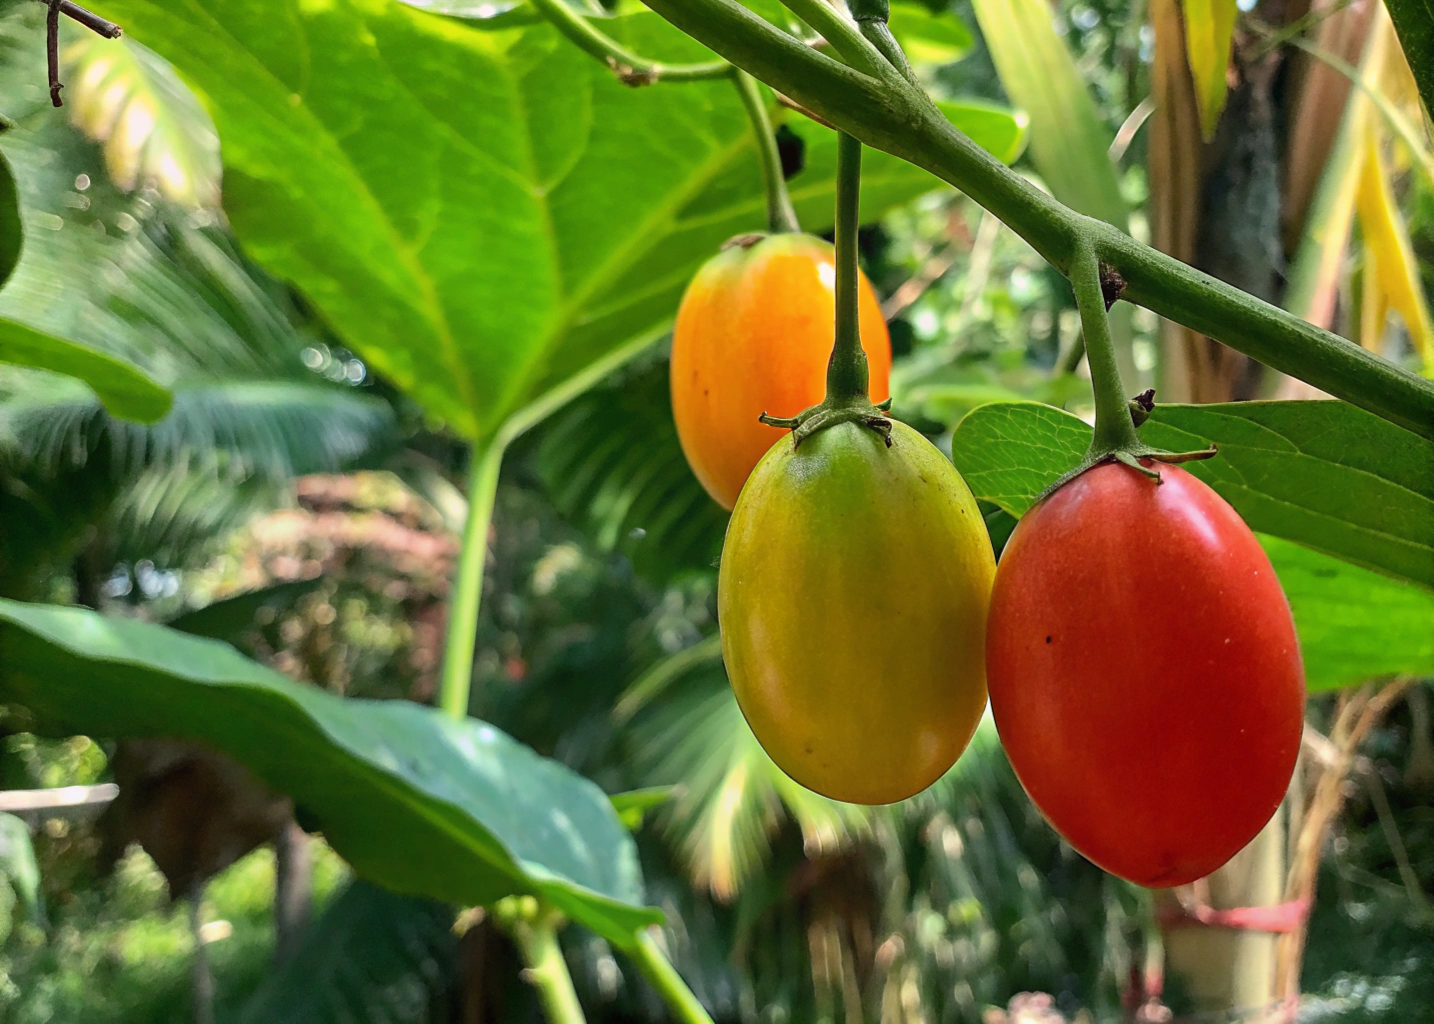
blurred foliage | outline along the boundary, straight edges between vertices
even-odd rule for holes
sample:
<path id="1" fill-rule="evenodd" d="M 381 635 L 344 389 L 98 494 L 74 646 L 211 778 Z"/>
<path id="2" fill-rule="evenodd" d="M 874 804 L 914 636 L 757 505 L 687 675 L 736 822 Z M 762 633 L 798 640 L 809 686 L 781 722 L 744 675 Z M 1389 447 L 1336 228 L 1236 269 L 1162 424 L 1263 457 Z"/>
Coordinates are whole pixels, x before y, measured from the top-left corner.
<path id="1" fill-rule="evenodd" d="M 906 804 L 878 811 L 843 807 L 802 792 L 777 772 L 746 730 L 712 650 L 716 557 L 726 519 L 687 471 L 671 423 L 663 352 L 653 351 L 553 417 L 512 449 L 497 500 L 474 676 L 474 712 L 616 792 L 673 786 L 637 832 L 649 897 L 670 915 L 665 938 L 682 973 L 721 1022 L 976 1021 L 1024 989 L 1050 992 L 1060 1010 L 1112 1021 L 1153 929 L 1145 897 L 1076 857 L 1037 816 L 987 729 L 946 780 Z M 78 100 L 87 72 L 76 62 L 71 97 L 90 138 L 44 107 L 39 4 L 0 3 L 0 105 L 20 126 L 0 139 L 17 170 L 32 244 L 0 311 L 129 357 L 176 387 L 176 415 L 150 429 L 112 422 L 88 396 L 30 376 L 0 380 L 0 566 L 7 586 L 64 598 L 95 594 L 104 608 L 223 637 L 288 674 L 346 696 L 429 699 L 463 504 L 452 487 L 462 450 L 416 427 L 420 418 L 291 291 L 250 264 L 219 217 L 144 169 L 165 140 L 140 142 Z M 990 399 L 1035 398 L 1089 416 L 1089 383 L 1063 368 L 1079 326 L 1066 281 L 963 196 L 938 192 L 863 230 L 863 259 L 892 319 L 896 412 L 943 443 L 964 413 Z M 484 1004 L 507 1022 L 540 1019 L 503 940 L 481 924 L 460 942 L 444 926 L 457 911 L 352 885 L 330 900 L 290 968 L 271 971 L 273 855 L 260 850 L 214 880 L 202 916 L 233 931 L 208 946 L 219 979 L 219 1020 L 346 1019 L 441 1020 L 480 947 L 496 978 Z M 35 838 L 49 933 L 13 908 L 11 936 L 0 945 L 0 1021 L 188 1021 L 189 933 L 147 857 L 132 852 L 109 880 L 93 878 L 94 830 L 51 819 Z M 1434 892 L 1434 819 L 1412 764 L 1418 720 L 1401 708 L 1367 750 L 1388 791 L 1393 823 L 1360 795 L 1342 820 L 1320 883 L 1306 968 L 1310 1021 L 1380 1024 L 1417 1020 L 1433 1001 L 1434 933 L 1415 913 L 1394 846 L 1401 846 L 1423 892 Z M 1094 99 L 1098 127 L 1112 136 L 1147 93 L 1152 40 L 1140 1 L 1060 0 L 1055 23 Z M 1007 100 L 968 0 L 950 5 L 966 26 L 904 12 L 927 46 L 919 72 L 937 93 Z M 597 936 L 570 927 L 563 940 L 590 1021 L 663 1021 L 667 1012 L 626 963 Z M 6 720 L 0 784 L 10 789 L 106 779 L 106 750 L 89 739 L 39 740 Z M 1434 283 L 1434 198 L 1424 184 L 1395 175 L 1426 287 Z M 123 110 L 163 109 L 176 80 L 152 55 L 132 50 Z M 1136 131 L 1115 163 L 1134 234 L 1145 234 L 1144 131 Z M 1135 312 L 1133 358 L 1142 373 L 1156 364 L 1155 317 Z M 336 891 L 343 867 L 324 851 L 317 872 L 319 894 Z M 191 151 L 196 189 L 212 169 L 202 146 Z M 986 508 L 994 537 L 1014 525 L 1006 513 Z"/>

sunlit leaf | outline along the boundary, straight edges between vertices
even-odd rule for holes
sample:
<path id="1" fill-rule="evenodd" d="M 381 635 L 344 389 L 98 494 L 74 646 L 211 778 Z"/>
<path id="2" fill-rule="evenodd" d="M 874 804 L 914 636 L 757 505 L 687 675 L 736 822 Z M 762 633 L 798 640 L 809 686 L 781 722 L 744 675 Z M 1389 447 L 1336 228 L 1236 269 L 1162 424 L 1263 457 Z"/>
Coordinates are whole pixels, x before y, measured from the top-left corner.
<path id="1" fill-rule="evenodd" d="M 485 438 L 522 408 L 607 360 L 619 360 L 661 334 L 692 271 L 728 236 L 763 226 L 764 213 L 755 148 L 739 99 L 727 81 L 633 90 L 528 11 L 468 22 L 376 0 L 281 0 L 256 17 L 249 1 L 116 0 L 105 12 L 170 61 L 202 93 L 220 131 L 225 165 L 224 207 L 247 250 L 276 275 L 296 283 L 348 345 L 460 434 Z M 805 226 L 818 232 L 831 224 L 835 138 L 824 128 L 793 121 L 808 143 L 808 167 L 792 181 L 793 198 Z M 708 51 L 648 13 L 608 19 L 603 28 L 635 49 L 663 60 L 703 59 Z M 933 178 L 900 161 L 873 154 L 863 185 L 869 216 L 937 186 Z"/>
<path id="2" fill-rule="evenodd" d="M 220 644 L 140 621 L 105 618 L 88 610 L 0 601 L 0 700 L 29 708 L 47 729 L 114 738 L 168 736 L 205 744 L 241 762 L 274 790 L 291 796 L 360 875 L 396 892 L 464 905 L 484 905 L 511 893 L 539 893 L 564 913 L 622 947 L 632 944 L 634 931 L 660 916 L 644 906 L 636 851 L 606 795 L 593 784 L 477 720 L 454 721 L 440 711 L 408 702 L 346 699 L 292 681 Z"/>
<path id="3" fill-rule="evenodd" d="M 1368 253 L 1373 256 L 1381 291 L 1390 305 L 1399 311 L 1415 349 L 1422 355 L 1427 366 L 1434 370 L 1434 325 L 1423 289 L 1418 265 L 1393 194 L 1380 140 L 1372 125 L 1367 125 L 1365 135 L 1357 200 L 1359 218 Z"/>
<path id="4" fill-rule="evenodd" d="M 102 144 L 110 177 L 124 191 L 150 186 L 169 199 L 189 208 L 218 206 L 221 173 L 219 141 L 210 118 L 191 91 L 180 82 L 168 64 L 130 38 L 111 40 L 86 31 L 65 49 L 66 106 L 74 123 L 90 138 Z"/>
<path id="5" fill-rule="evenodd" d="M 890 5 L 889 27 L 912 63 L 938 65 L 954 62 L 967 54 L 973 45 L 972 35 L 965 25 L 949 8 L 941 13 L 935 13 L 923 4 L 898 2 Z"/>
<path id="6" fill-rule="evenodd" d="M 1203 134 L 1208 139 L 1213 135 L 1226 101 L 1227 75 L 1234 24 L 1238 11 L 1237 0 L 1183 0 L 1185 38 L 1188 63 L 1194 78 Z"/>

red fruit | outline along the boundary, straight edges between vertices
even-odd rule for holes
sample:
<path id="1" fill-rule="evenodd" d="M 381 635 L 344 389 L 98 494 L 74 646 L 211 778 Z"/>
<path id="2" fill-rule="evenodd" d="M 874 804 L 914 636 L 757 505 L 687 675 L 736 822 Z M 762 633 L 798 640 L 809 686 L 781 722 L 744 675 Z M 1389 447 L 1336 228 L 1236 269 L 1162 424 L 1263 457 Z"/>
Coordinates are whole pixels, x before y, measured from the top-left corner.
<path id="1" fill-rule="evenodd" d="M 1248 843 L 1272 816 L 1288 787 L 1302 736 L 1304 673 L 1291 612 L 1269 560 L 1239 515 L 1209 487 L 1180 468 L 1159 465 L 1160 484 L 1123 465 L 1108 463 L 1083 473 L 1030 510 L 1016 527 L 999 562 L 988 623 L 987 670 L 992 709 L 1000 736 L 1018 777 L 1043 815 L 1078 851 L 1109 872 L 1148 887 L 1174 887 L 1208 875 Z"/>

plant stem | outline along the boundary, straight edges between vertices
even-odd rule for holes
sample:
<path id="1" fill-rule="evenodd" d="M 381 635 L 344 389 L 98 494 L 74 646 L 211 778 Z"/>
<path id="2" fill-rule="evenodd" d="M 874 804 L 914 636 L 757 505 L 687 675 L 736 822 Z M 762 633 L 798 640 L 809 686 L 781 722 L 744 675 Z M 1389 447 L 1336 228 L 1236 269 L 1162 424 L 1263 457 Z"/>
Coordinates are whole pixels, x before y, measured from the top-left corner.
<path id="1" fill-rule="evenodd" d="M 886 61 L 871 43 L 862 35 L 854 22 L 845 16 L 826 0 L 780 0 L 789 10 L 823 37 L 849 65 L 857 71 L 880 78 L 890 69 Z"/>
<path id="2" fill-rule="evenodd" d="M 1078 252 L 1071 268 L 1070 277 L 1081 319 L 1084 344 L 1094 395 L 1096 414 L 1091 453 L 1133 448 L 1139 443 L 1130 413 L 1125 388 L 1120 376 L 1109 328 L 1107 307 L 1101 283 L 1099 263 L 1092 246 L 1083 246 Z"/>
<path id="3" fill-rule="evenodd" d="M 460 720 L 467 715 L 479 612 L 488 545 L 488 537 L 501 463 L 507 439 L 501 434 L 472 451 L 468 495 L 468 516 L 465 524 L 461 551 L 449 607 L 449 619 L 440 689 L 440 706 L 452 717 Z"/>
<path id="4" fill-rule="evenodd" d="M 678 82 L 716 79 L 730 73 L 731 65 L 724 60 L 685 64 L 666 64 L 646 59 L 631 51 L 593 26 L 590 20 L 580 15 L 561 0 L 533 0 L 533 4 L 544 17 L 577 46 L 608 65 L 628 84 L 650 84 L 662 80 Z"/>
<path id="5" fill-rule="evenodd" d="M 731 71 L 734 84 L 751 122 L 759 155 L 766 200 L 768 227 L 772 233 L 798 233 L 801 229 L 786 184 L 780 155 L 768 111 L 757 82 L 752 76 L 738 68 L 732 67 Z"/>
<path id="6" fill-rule="evenodd" d="M 713 1024 L 711 1017 L 661 951 L 652 935 L 651 929 L 645 929 L 637 934 L 634 946 L 630 952 L 640 971 L 660 994 L 677 1019 L 685 1024 Z"/>
<path id="7" fill-rule="evenodd" d="M 516 921 L 510 930 L 525 964 L 524 978 L 536 988 L 550 1024 L 584 1024 L 585 1017 L 577 997 L 557 936 L 557 926 L 561 917 L 549 909 L 543 908 L 531 918 Z"/>
<path id="8" fill-rule="evenodd" d="M 829 401 L 867 400 L 869 396 L 869 374 L 866 356 L 861 346 L 858 307 L 858 234 L 859 222 L 861 143 L 844 132 L 838 135 L 835 236 L 835 339 L 827 374 L 827 397 Z"/>
<path id="9" fill-rule="evenodd" d="M 883 60 L 856 70 L 819 52 L 763 20 L 735 0 L 643 0 L 662 17 L 844 132 L 936 174 L 1005 222 L 1057 268 L 1068 273 L 1079 243 L 1093 244 L 1097 259 L 1113 268 L 1127 283 L 1122 297 L 1225 344 L 1277 370 L 1299 378 L 1427 438 L 1434 439 L 1434 384 L 1368 351 L 1140 243 L 1114 227 L 1077 214 L 1032 186 L 961 134 L 924 94 Z M 806 6 L 789 0 L 788 6 L 801 15 Z M 851 33 L 869 48 L 871 44 L 858 32 Z"/>

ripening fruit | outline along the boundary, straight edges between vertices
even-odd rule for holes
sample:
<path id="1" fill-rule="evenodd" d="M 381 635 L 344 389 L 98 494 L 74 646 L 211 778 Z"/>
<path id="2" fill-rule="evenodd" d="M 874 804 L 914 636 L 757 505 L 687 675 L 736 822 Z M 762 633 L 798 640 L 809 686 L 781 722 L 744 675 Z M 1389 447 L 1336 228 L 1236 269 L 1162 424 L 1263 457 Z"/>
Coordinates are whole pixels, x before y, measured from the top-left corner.
<path id="1" fill-rule="evenodd" d="M 757 421 L 762 413 L 789 418 L 824 399 L 827 364 L 834 342 L 834 250 L 829 243 L 804 233 L 768 235 L 752 244 L 733 244 L 707 262 L 689 284 L 679 309 L 674 329 L 670 376 L 673 411 L 683 450 L 696 476 L 716 501 L 731 510 L 747 477 L 764 454 L 785 432 Z M 863 274 L 859 294 L 860 333 L 870 372 L 870 396 L 875 403 L 887 399 L 891 358 L 889 335 L 874 292 Z"/>
<path id="2" fill-rule="evenodd" d="M 1208 486 L 1180 468 L 1159 465 L 1161 484 L 1113 462 L 1093 468 L 1057 490 L 1022 518 L 1004 550 L 995 583 L 987 636 L 987 666 L 994 719 L 1011 763 L 1036 806 L 1074 848 L 1107 871 L 1144 886 L 1165 887 L 1187 883 L 1212 873 L 1251 840 L 1272 816 L 1288 787 L 1301 741 L 1304 686 L 1302 662 L 1289 606 L 1265 552 L 1237 513 Z"/>
<path id="3" fill-rule="evenodd" d="M 969 742 L 986 704 L 983 640 L 994 560 L 983 519 L 965 482 L 939 450 L 908 426 L 894 421 L 891 448 L 870 428 L 846 422 L 818 432 L 795 449 L 790 440 L 773 446 L 753 472 L 730 519 L 720 566 L 718 601 L 724 661 L 739 704 L 759 741 L 780 768 L 802 785 L 838 800 L 878 805 L 903 799 L 926 788 L 949 768 Z"/>

